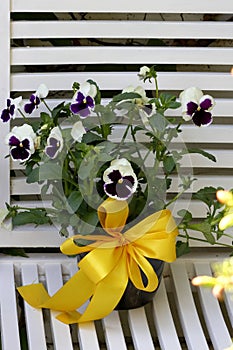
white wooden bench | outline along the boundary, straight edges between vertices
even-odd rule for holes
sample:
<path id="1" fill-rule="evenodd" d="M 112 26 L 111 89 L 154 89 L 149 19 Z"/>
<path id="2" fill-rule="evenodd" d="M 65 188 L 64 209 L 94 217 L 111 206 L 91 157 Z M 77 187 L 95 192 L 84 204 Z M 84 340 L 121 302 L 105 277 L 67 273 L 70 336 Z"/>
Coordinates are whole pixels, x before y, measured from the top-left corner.
<path id="1" fill-rule="evenodd" d="M 231 0 L 198 0 L 194 1 L 180 0 L 109 1 L 104 0 L 83 2 L 75 0 L 58 1 L 52 0 L 1 0 L 0 8 L 0 111 L 4 108 L 5 100 L 13 93 L 29 95 L 41 83 L 45 83 L 55 94 L 49 103 L 54 104 L 62 99 L 56 92 L 70 90 L 74 81 L 83 81 L 90 77 L 98 82 L 102 91 L 119 90 L 131 84 L 138 85 L 137 74 L 138 66 L 157 64 L 160 70 L 158 74 L 160 90 L 177 92 L 192 85 L 199 87 L 216 98 L 215 121 L 211 127 L 202 129 L 186 127 L 183 138 L 187 144 L 198 145 L 216 155 L 217 164 L 192 154 L 192 167 L 198 178 L 190 192 L 207 185 L 220 186 L 232 188 L 233 78 L 230 74 L 233 58 L 233 5 Z M 1 349 L 6 350 L 28 349 L 33 350 L 54 349 L 58 350 L 81 349 L 93 350 L 98 349 L 135 349 L 139 350 L 162 349 L 167 350 L 190 349 L 194 350 L 215 349 L 222 350 L 231 344 L 233 317 L 232 299 L 227 295 L 225 303 L 220 305 L 209 290 L 198 290 L 191 285 L 190 280 L 195 274 L 211 274 L 211 262 L 228 256 L 228 251 L 195 244 L 191 253 L 180 258 L 170 266 L 166 266 L 160 288 L 152 303 L 143 308 L 122 312 L 114 312 L 101 321 L 69 327 L 56 320 L 55 313 L 33 309 L 18 298 L 15 286 L 45 280 L 49 293 L 53 294 L 77 269 L 76 262 L 58 253 L 58 247 L 63 240 L 53 227 L 28 227 L 12 230 L 0 229 L 0 248 L 24 247 L 30 249 L 29 258 L 11 257 L 0 254 L 0 319 Z M 9 158 L 5 159 L 8 149 L 2 141 L 9 130 L 9 125 L 1 124 L 0 131 L 1 148 L 0 157 L 1 186 L 0 207 L 4 207 L 5 202 L 19 202 L 28 206 L 39 204 L 39 187 L 26 185 L 20 164 L 10 164 Z M 195 202 L 189 208 L 195 218 L 202 218 L 205 209 Z M 72 40 L 73 46 L 53 46 L 51 39 L 61 39 L 60 44 Z M 43 12 L 45 21 L 33 20 L 32 16 Z M 147 39 L 158 39 L 155 46 L 145 46 Z M 48 15 L 56 14 L 57 20 L 49 20 Z M 99 40 L 108 44 L 98 46 Z M 184 200 L 178 204 L 182 208 Z"/>

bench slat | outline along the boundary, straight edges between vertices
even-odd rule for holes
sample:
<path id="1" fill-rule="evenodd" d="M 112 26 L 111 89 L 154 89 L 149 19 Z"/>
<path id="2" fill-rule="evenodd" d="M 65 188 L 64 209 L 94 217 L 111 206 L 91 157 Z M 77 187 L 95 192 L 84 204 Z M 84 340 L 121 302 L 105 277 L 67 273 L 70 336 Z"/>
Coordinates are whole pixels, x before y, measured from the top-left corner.
<path id="1" fill-rule="evenodd" d="M 202 309 L 211 339 L 215 349 L 221 350 L 231 345 L 232 341 L 227 328 L 222 314 L 220 308 L 218 301 L 212 294 L 211 289 L 203 288 L 198 288 L 198 292 L 199 292 Z M 197 275 L 207 275 L 211 276 L 212 272 L 209 263 L 199 262 L 194 262 L 195 270 Z"/>
<path id="2" fill-rule="evenodd" d="M 127 348 L 122 328 L 120 321 L 119 314 L 116 310 L 102 320 L 103 327 L 105 334 L 107 346 L 108 350 L 127 350 Z"/>
<path id="3" fill-rule="evenodd" d="M 41 350 L 45 350 L 47 349 L 43 318 L 42 310 L 38 309 L 32 308 L 28 303 L 24 302 L 25 314 L 27 333 L 28 345 L 30 350 L 34 350 L 37 348 Z M 21 269 L 22 273 L 22 284 L 25 285 L 33 283 L 39 283 L 37 267 L 34 263 L 26 263 L 22 265 Z"/>
<path id="4" fill-rule="evenodd" d="M 137 72 L 68 72 L 64 73 L 60 72 L 53 73 L 34 73 L 30 74 L 20 73 L 12 73 L 11 78 L 12 91 L 35 91 L 39 84 L 44 83 L 51 90 L 66 90 L 70 91 L 74 81 L 83 82 L 90 78 L 97 82 L 101 90 L 121 90 L 125 87 L 131 85 L 135 86 L 142 85 L 137 76 Z M 229 73 L 211 72 L 158 72 L 158 82 L 161 90 L 182 90 L 189 87 L 192 82 L 192 86 L 197 86 L 204 90 L 233 91 L 233 86 L 232 77 Z M 215 109 L 219 110 L 218 115 L 228 115 L 232 116 L 231 109 L 233 103 L 231 99 L 225 101 L 224 99 L 220 105 L 216 105 Z M 149 90 L 153 89 L 153 85 L 147 82 L 144 86 L 144 88 Z M 153 65 L 157 59 L 153 57 Z M 173 112 L 177 115 L 177 111 Z"/>
<path id="5" fill-rule="evenodd" d="M 19 326 L 18 325 L 17 303 L 16 299 L 15 286 L 14 272 L 13 263 L 9 263 L 4 264 L 0 264 L 0 312 L 1 340 L 3 350 L 10 350 L 8 349 L 20 350 Z"/>
<path id="6" fill-rule="evenodd" d="M 203 38 L 214 39 L 232 39 L 233 23 L 219 22 L 182 22 L 184 23 L 172 21 L 171 22 L 153 21 L 105 21 L 101 20 L 97 21 L 61 21 L 43 21 L 43 27 L 40 21 L 28 21 L 12 22 L 11 26 L 12 34 L 11 33 L 13 39 L 30 38 L 34 39 L 51 38 L 108 38 L 163 38 L 161 39 L 170 38 L 195 38 L 199 39 Z M 29 27 L 31 31 L 27 31 Z"/>
<path id="7" fill-rule="evenodd" d="M 147 321 L 145 312 L 144 308 L 136 308 L 138 309 L 129 310 L 128 315 L 129 325 L 131 332 L 133 340 L 135 350 L 154 350 L 154 347 L 153 342 L 149 328 Z"/>
<path id="8" fill-rule="evenodd" d="M 55 12 L 107 12 L 120 13 L 124 12 L 135 13 L 144 13 L 145 11 L 149 13 L 180 13 L 182 8 L 182 13 L 232 13 L 232 3 L 228 0 L 222 0 L 219 4 L 218 0 L 196 0 L 195 2 L 191 2 L 184 0 L 176 0 L 176 3 L 172 0 L 165 0 L 162 2 L 158 0 L 151 1 L 149 0 L 144 0 L 142 3 L 140 0 L 136 0 L 132 3 L 121 0 L 114 2 L 106 0 L 101 0 L 97 7 L 95 0 L 91 0 L 87 2 L 78 2 L 75 0 L 66 0 L 66 2 L 59 2 L 55 0 L 44 0 L 36 3 L 29 0 L 11 0 L 12 12 L 45 12 L 53 10 Z"/>
<path id="9" fill-rule="evenodd" d="M 198 51 L 196 47 L 138 47 L 104 47 L 96 47 L 92 46 L 88 47 L 71 47 L 67 46 L 64 51 L 64 47 L 38 47 L 16 48 L 11 48 L 12 65 L 47 65 L 56 63 L 57 65 L 62 64 L 147 64 L 164 64 L 165 61 L 168 64 L 192 64 L 223 65 L 232 65 L 233 48 L 229 47 L 222 47 L 218 48 L 212 47 L 198 47 Z"/>
<path id="10" fill-rule="evenodd" d="M 169 305 L 165 286 L 164 279 L 162 279 L 158 290 L 156 296 L 153 300 L 153 310 L 154 320 L 156 327 L 160 344 L 162 350 L 181 350 L 181 346 L 177 334 L 173 319 Z"/>
<path id="11" fill-rule="evenodd" d="M 171 270 L 176 293 L 177 303 L 176 305 L 180 316 L 180 320 L 182 324 L 182 327 L 187 344 L 189 350 L 198 350 L 196 349 L 208 350 L 209 349 L 200 321 L 193 298 L 188 280 L 186 269 L 184 264 L 178 262 L 171 264 Z"/>
<path id="12" fill-rule="evenodd" d="M 73 350 L 72 341 L 69 326 L 60 322 L 60 321 L 55 318 L 60 313 L 56 311 L 50 311 L 51 321 L 51 327 L 54 344 L 56 350 Z M 63 284 L 61 267 L 60 264 L 49 264 L 45 265 L 45 270 L 46 278 L 48 293 L 52 295 L 57 292 L 58 289 L 61 288 Z"/>

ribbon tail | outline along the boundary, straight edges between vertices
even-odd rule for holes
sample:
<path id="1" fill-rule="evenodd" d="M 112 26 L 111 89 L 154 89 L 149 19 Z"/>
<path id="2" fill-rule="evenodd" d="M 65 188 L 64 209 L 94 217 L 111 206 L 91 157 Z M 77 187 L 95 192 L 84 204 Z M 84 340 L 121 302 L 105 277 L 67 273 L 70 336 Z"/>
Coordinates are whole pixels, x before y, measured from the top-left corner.
<path id="1" fill-rule="evenodd" d="M 17 288 L 22 297 L 33 307 L 38 308 L 46 308 L 59 311 L 73 311 L 80 307 L 85 301 L 89 299 L 94 292 L 95 288 L 95 285 L 80 269 L 70 280 L 51 297 L 49 295 L 41 283 L 37 284 L 33 284 Z"/>
<path id="2" fill-rule="evenodd" d="M 77 312 L 65 312 L 58 315 L 57 319 L 66 324 L 79 323 L 87 322 L 103 318 L 110 314 L 116 306 L 120 300 L 126 288 L 128 281 L 128 276 L 126 260 L 126 255 L 107 276 L 102 280 L 98 284 L 91 300 L 84 313 L 81 315 Z"/>

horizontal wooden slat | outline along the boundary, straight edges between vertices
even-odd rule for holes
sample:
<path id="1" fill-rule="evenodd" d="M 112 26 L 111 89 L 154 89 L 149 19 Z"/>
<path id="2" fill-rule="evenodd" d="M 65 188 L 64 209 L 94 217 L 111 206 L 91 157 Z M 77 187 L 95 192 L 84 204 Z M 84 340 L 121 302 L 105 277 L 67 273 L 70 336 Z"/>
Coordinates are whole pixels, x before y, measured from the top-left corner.
<path id="1" fill-rule="evenodd" d="M 53 73 L 13 73 L 11 76 L 11 91 L 35 91 L 40 84 L 43 83 L 47 85 L 50 90 L 70 90 L 74 81 L 83 82 L 90 78 L 97 82 L 101 90 L 121 90 L 127 86 L 132 85 L 134 86 L 141 85 L 146 89 L 154 89 L 154 85 L 148 82 L 144 84 L 140 82 L 136 72 L 64 72 L 66 73 L 57 72 Z M 230 73 L 223 73 L 217 72 L 213 73 L 203 72 L 158 72 L 158 82 L 160 90 L 182 90 L 191 86 L 197 86 L 204 90 L 233 91 L 233 79 Z M 233 100 L 228 100 L 220 106 L 219 115 L 224 114 L 224 111 L 233 105 Z"/>
<path id="2" fill-rule="evenodd" d="M 187 192 L 191 192 L 195 191 L 196 192 L 200 187 L 205 186 L 221 186 L 224 184 L 225 187 L 229 189 L 232 188 L 232 176 L 221 176 L 221 179 L 219 176 L 209 175 L 203 176 L 205 175 L 198 175 L 198 181 L 195 181 L 191 189 L 187 190 Z M 40 195 L 40 186 L 37 184 L 26 184 L 26 180 L 23 178 L 13 178 L 11 182 L 12 188 L 11 194 L 14 195 L 31 195 L 29 194 Z M 174 179 L 174 185 L 170 188 L 169 192 L 177 192 L 178 180 Z M 213 162 L 209 161 L 209 168 L 217 168 Z M 208 163 L 208 160 L 205 159 L 202 165 L 206 167 Z M 229 162 L 231 161 L 231 157 L 232 151 L 228 152 L 229 156 Z M 233 164 L 227 164 L 224 166 L 231 168 Z M 198 158 L 199 163 L 201 163 L 201 156 L 193 159 Z M 192 170 L 190 167 L 190 171 Z"/>
<path id="3" fill-rule="evenodd" d="M 100 21 L 43 21 L 43 25 L 41 25 L 41 21 L 17 21 L 11 23 L 11 35 L 13 39 L 32 38 L 36 39 L 41 38 L 147 38 L 194 38 L 199 39 L 203 38 L 210 39 L 233 39 L 233 23 L 221 22 L 187 22 L 139 21 Z"/>
<path id="4" fill-rule="evenodd" d="M 92 47 L 64 47 L 38 47 L 16 48 L 11 48 L 12 61 L 12 65 L 34 65 L 38 64 L 42 65 L 47 64 L 130 64 L 186 64 L 231 65 L 232 64 L 233 48 L 227 47 L 220 48 L 212 47 L 205 48 L 187 47 L 135 47 Z"/>
<path id="5" fill-rule="evenodd" d="M 217 0 L 198 0 L 194 2 L 190 2 L 185 0 L 166 0 L 162 1 L 156 0 L 152 2 L 149 0 L 144 0 L 142 3 L 140 0 L 136 0 L 133 2 L 126 2 L 122 0 L 115 1 L 101 0 L 96 7 L 96 2 L 93 0 L 86 2 L 78 2 L 75 0 L 66 0 L 64 3 L 56 0 L 42 0 L 36 3 L 29 0 L 11 0 L 11 7 L 13 12 L 46 12 L 50 11 L 59 12 L 113 12 L 146 13 L 144 12 L 153 13 L 157 13 L 161 12 L 168 13 L 186 13 L 232 13 L 232 3 L 228 0 L 223 0 L 220 2 Z"/>

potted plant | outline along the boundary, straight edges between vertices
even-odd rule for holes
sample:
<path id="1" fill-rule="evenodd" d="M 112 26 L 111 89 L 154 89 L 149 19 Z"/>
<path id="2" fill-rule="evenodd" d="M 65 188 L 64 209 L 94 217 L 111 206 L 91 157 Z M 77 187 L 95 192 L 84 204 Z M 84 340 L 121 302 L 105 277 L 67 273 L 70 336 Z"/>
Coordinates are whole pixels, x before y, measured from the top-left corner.
<path id="1" fill-rule="evenodd" d="M 178 256 L 188 251 L 190 239 L 200 239 L 194 235 L 190 237 L 190 230 L 200 231 L 203 235 L 201 239 L 214 245 L 224 233 L 217 226 L 223 215 L 214 196 L 216 189 L 209 187 L 198 191 L 194 197 L 207 204 L 207 216 L 201 223 L 193 223 L 191 214 L 186 207 L 174 214 L 179 218 L 174 220 L 169 209 L 186 191 L 195 179 L 189 174 L 183 174 L 180 164 L 184 156 L 190 153 L 198 153 L 214 161 L 214 157 L 202 149 L 188 149 L 181 140 L 182 124 L 191 121 L 194 127 L 208 126 L 213 121 L 211 112 L 215 103 L 213 98 L 194 86 L 180 93 L 178 102 L 176 96 L 159 92 L 155 67 L 142 66 L 138 75 L 143 82 L 147 81 L 154 82 L 155 90 L 149 98 L 142 86 L 125 88 L 121 93 L 114 96 L 106 103 L 102 103 L 100 90 L 96 82 L 90 79 L 83 83 L 73 83 L 73 99 L 68 103 L 62 103 L 51 109 L 45 99 L 49 92 L 46 86 L 42 84 L 23 107 L 22 98 L 8 99 L 6 108 L 2 111 L 1 118 L 3 122 L 8 122 L 14 117 L 17 109 L 22 116 L 22 125 L 14 127 L 4 140 L 8 143 L 11 159 L 24 163 L 27 183 L 40 183 L 42 200 L 49 195 L 51 199 L 51 206 L 47 208 L 24 208 L 8 204 L 5 219 L 11 218 L 13 225 L 36 224 L 55 224 L 62 235 L 68 237 L 61 247 L 62 253 L 79 256 L 80 271 L 51 299 L 41 284 L 19 287 L 20 294 L 32 305 L 38 307 L 48 307 L 62 312 L 58 318 L 65 323 L 83 322 L 103 317 L 115 308 L 129 308 L 141 306 L 150 300 L 158 287 L 163 268 L 164 261 L 172 262 Z M 178 192 L 174 197 L 167 194 L 173 180 L 173 173 L 179 178 Z M 167 110 L 181 107 L 183 118 L 177 120 L 167 116 Z M 43 103 L 47 111 L 41 111 L 39 121 L 30 117 L 33 111 L 40 107 Z M 80 315 L 76 310 L 89 297 L 91 301 L 84 314 Z M 179 140 L 175 148 L 173 140 Z M 104 307 L 102 300 L 104 295 L 105 300 Z M 179 235 L 183 240 L 176 239 Z"/>

